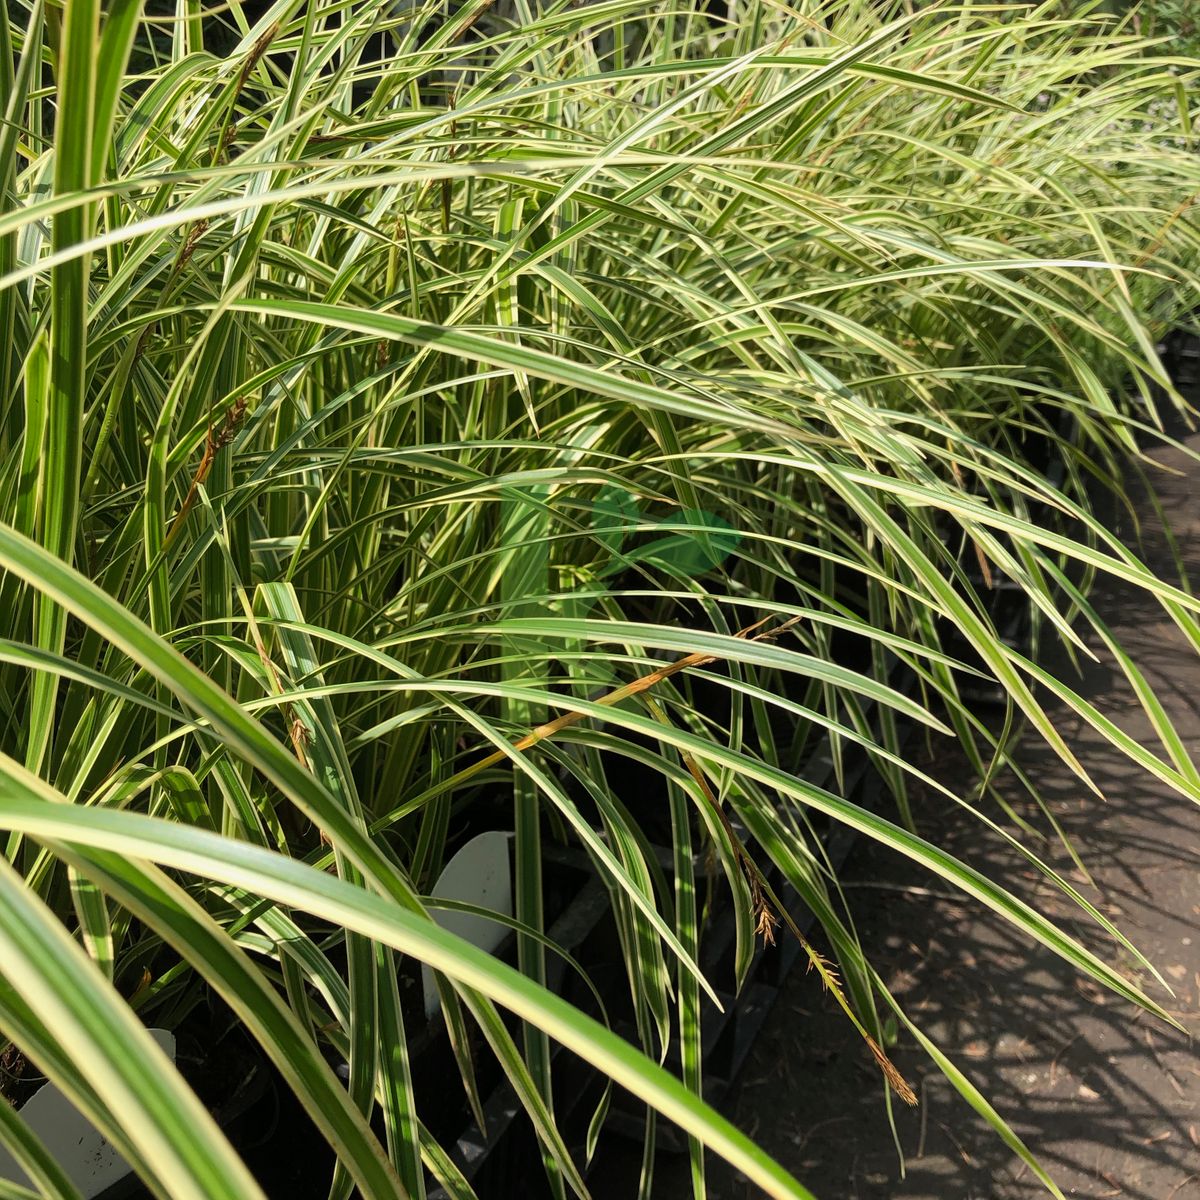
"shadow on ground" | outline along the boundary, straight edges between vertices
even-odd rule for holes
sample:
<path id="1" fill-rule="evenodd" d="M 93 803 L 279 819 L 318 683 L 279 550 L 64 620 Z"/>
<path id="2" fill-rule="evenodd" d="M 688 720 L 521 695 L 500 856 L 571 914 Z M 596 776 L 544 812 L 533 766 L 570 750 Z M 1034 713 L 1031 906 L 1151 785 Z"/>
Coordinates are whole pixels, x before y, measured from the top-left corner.
<path id="1" fill-rule="evenodd" d="M 994 1103 L 1068 1196 L 1138 1200 L 1200 1200 L 1200 1059 L 1189 1036 L 1123 1002 L 919 868 L 867 843 L 860 843 L 843 872 L 861 939 L 908 1012 Z M 813 977 L 797 970 L 790 979 L 726 1107 L 730 1115 L 819 1196 L 830 1200 L 887 1197 L 909 1200 L 1014 1200 L 1047 1194 L 1038 1180 L 963 1102 L 919 1049 L 902 1037 L 892 1053 L 922 1097 L 918 1110 L 895 1112 L 895 1142 L 871 1059 Z M 1056 722 L 1104 795 L 1100 801 L 1049 752 L 1027 744 L 1021 762 L 1092 874 L 1089 882 L 1057 841 L 1029 843 L 1120 928 L 1160 971 L 1173 996 L 1128 952 L 1097 937 L 1096 926 L 1016 852 L 933 792 L 920 797 L 920 831 L 1029 900 L 1144 987 L 1191 1033 L 1200 1033 L 1200 809 L 1111 750 L 1099 734 L 1060 707 Z M 1102 586 L 1095 604 L 1162 699 L 1189 755 L 1200 760 L 1200 661 L 1161 609 L 1132 586 Z M 1200 476 L 1176 450 L 1154 456 L 1181 474 L 1155 473 L 1156 485 L 1190 571 L 1200 576 Z M 1071 679 L 1078 690 L 1147 747 L 1157 745 L 1153 729 L 1111 658 L 1094 642 L 1101 659 Z M 1145 557 L 1162 577 L 1178 577 L 1151 505 L 1139 504 Z M 654 1194 L 678 1199 L 690 1194 L 686 1162 L 661 1156 Z M 758 1196 L 757 1190 L 716 1161 L 710 1167 L 710 1196 L 722 1200 Z M 636 1195 L 633 1162 L 618 1154 L 601 1171 L 608 1195 Z M 952 752 L 931 763 L 930 773 L 958 792 L 970 773 Z M 1010 782 L 1004 793 L 1012 807 L 1044 831 L 1047 821 Z M 994 804 L 988 813 L 1012 828 Z"/>

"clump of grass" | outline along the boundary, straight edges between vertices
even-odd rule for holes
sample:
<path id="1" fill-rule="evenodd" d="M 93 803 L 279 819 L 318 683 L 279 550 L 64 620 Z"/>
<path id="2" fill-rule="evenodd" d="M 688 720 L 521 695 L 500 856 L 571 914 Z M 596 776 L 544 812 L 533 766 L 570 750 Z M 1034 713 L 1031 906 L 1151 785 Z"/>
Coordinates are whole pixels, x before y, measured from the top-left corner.
<path id="1" fill-rule="evenodd" d="M 474 1025 L 511 1081 L 540 1140 L 555 1193 L 585 1186 L 555 1126 L 549 1040 L 563 1042 L 688 1132 L 698 1197 L 706 1144 L 775 1196 L 807 1193 L 701 1101 L 700 1013 L 714 987 L 696 965 L 704 930 L 691 853 L 710 852 L 738 918 L 737 980 L 775 921 L 767 867 L 802 894 L 837 954 L 841 977 L 811 954 L 872 1047 L 883 1041 L 876 1004 L 895 1007 L 858 945 L 814 823 L 839 820 L 922 863 L 1123 997 L 1165 1017 L 1151 996 L 1002 887 L 923 839 L 905 781 L 923 777 L 900 727 L 959 737 L 983 783 L 959 801 L 1012 837 L 994 782 L 1022 725 L 1092 783 L 1038 697 L 1051 691 L 1143 768 L 1200 799 L 1200 776 L 1129 657 L 1112 647 L 1151 715 L 1162 749 L 1140 747 L 999 635 L 990 594 L 1011 584 L 1047 636 L 1080 646 L 1090 577 L 1106 572 L 1147 590 L 1197 646 L 1195 598 L 1153 575 L 1091 514 L 1095 487 L 1119 490 L 1123 462 L 1178 397 L 1154 346 L 1195 297 L 1200 173 L 1187 98 L 1192 69 L 1098 18 L 1061 19 L 1057 3 L 1005 11 L 864 3 L 737 4 L 727 20 L 688 0 L 658 14 L 635 2 L 387 7 L 338 3 L 161 7 L 11 4 L 1 19 L 0 323 L 11 335 L 0 361 L 0 607 L 11 616 L 0 654 L 0 824 L 9 834 L 0 880 L 0 1028 L 81 1105 L 161 1196 L 255 1196 L 258 1187 L 188 1087 L 150 1045 L 137 1017 L 172 1020 L 203 987 L 221 995 L 287 1080 L 338 1157 L 331 1196 L 423 1195 L 427 1171 L 457 1196 L 470 1191 L 419 1119 L 396 975 L 406 955 L 434 966 L 468 1101 L 478 1105 L 467 1030 Z M 641 1051 L 546 990 L 544 841 L 581 846 L 611 890 Z M 498 799 L 515 838 L 518 971 L 475 951 L 434 924 L 425 897 L 462 833 L 494 818 Z M 870 813 L 841 794 L 845 753 L 868 753 L 895 806 Z M 0 1132 L 49 1195 L 70 1194 L 35 1138 L 0 1104 Z M 928 1048 L 951 1080 L 1054 1191 L 1030 1152 L 936 1047 Z M 992 728 L 961 690 L 981 677 L 1003 692 L 1009 714 Z M 835 785 L 818 788 L 800 770 L 817 744 L 833 753 Z M 654 839 L 672 843 L 674 881 L 657 867 Z M 654 1064 L 678 1040 L 682 1080 Z M 349 1061 L 348 1088 L 328 1068 L 330 1053 Z M 526 1022 L 515 1041 L 495 1005 Z M 1119 931 L 1073 896 L 1120 946 Z"/>

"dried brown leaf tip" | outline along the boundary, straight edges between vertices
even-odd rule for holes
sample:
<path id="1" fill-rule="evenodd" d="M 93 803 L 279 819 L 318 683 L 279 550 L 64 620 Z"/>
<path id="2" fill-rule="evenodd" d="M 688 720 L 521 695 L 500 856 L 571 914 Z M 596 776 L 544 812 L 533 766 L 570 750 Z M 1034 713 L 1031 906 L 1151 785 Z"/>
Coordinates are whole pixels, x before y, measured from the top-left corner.
<path id="1" fill-rule="evenodd" d="M 978 542 L 973 540 L 972 542 L 975 554 L 985 585 L 989 590 L 994 588 L 994 580 L 989 562 L 982 548 Z"/>

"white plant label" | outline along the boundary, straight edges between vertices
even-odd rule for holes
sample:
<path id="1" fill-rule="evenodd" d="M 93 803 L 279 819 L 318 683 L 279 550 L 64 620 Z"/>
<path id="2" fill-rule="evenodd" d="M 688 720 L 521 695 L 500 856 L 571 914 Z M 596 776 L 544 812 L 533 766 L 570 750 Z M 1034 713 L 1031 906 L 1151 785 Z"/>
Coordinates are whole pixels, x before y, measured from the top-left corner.
<path id="1" fill-rule="evenodd" d="M 131 1167 L 107 1140 L 53 1083 L 47 1083 L 20 1108 L 20 1115 L 78 1189 L 85 1200 L 91 1200 L 130 1173 Z M 0 1180 L 30 1187 L 32 1182 L 7 1149 L 0 1145 Z M 173 1063 L 175 1059 L 175 1036 L 166 1030 L 149 1028 L 148 1032 Z"/>
<path id="2" fill-rule="evenodd" d="M 436 882 L 432 892 L 434 898 L 460 901 L 511 917 L 513 907 L 509 843 L 513 834 L 500 830 L 478 835 L 462 847 L 450 860 Z M 499 922 L 467 913 L 431 910 L 438 925 L 490 953 L 495 951 L 509 932 L 509 927 Z M 432 971 L 423 965 L 422 972 L 425 1012 L 430 1017 L 437 1013 L 440 1003 Z"/>

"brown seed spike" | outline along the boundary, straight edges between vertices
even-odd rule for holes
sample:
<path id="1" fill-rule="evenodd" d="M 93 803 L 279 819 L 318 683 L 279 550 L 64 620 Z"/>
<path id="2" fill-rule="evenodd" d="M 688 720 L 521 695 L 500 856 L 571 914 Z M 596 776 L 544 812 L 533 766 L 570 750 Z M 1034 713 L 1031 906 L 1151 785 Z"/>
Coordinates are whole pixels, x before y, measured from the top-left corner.
<path id="1" fill-rule="evenodd" d="M 865 1035 L 867 1043 L 880 1069 L 891 1086 L 905 1103 L 913 1107 L 917 1106 L 918 1100 L 912 1088 L 900 1073 L 882 1049 L 870 1035 Z"/>
<path id="2" fill-rule="evenodd" d="M 761 937 L 766 945 L 775 946 L 775 930 L 778 924 L 778 920 L 771 911 L 769 907 L 764 904 L 758 908 L 756 930 L 756 934 Z"/>

